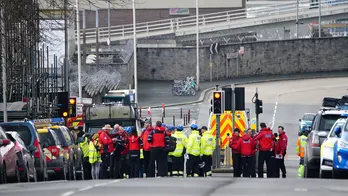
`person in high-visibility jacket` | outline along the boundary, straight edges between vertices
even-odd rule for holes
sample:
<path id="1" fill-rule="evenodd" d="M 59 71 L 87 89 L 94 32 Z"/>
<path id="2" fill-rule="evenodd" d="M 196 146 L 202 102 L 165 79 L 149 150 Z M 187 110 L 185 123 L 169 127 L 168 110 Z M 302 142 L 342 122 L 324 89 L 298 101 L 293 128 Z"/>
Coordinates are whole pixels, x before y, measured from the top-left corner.
<path id="1" fill-rule="evenodd" d="M 91 164 L 89 162 L 89 149 L 90 135 L 88 134 L 84 134 L 79 142 L 79 146 L 83 153 L 84 158 L 83 161 L 84 175 L 84 179 L 92 179 L 91 172 Z"/>
<path id="2" fill-rule="evenodd" d="M 297 154 L 300 158 L 300 160 L 298 172 L 298 176 L 299 178 L 303 178 L 304 176 L 304 163 L 305 147 L 307 143 L 307 137 L 309 133 L 309 130 L 306 126 L 302 128 L 301 132 L 301 136 L 298 138 L 297 143 L 296 150 Z"/>
<path id="3" fill-rule="evenodd" d="M 97 133 L 93 135 L 91 140 L 89 143 L 89 152 L 88 150 L 89 163 L 90 163 L 92 167 L 91 169 L 92 179 L 99 179 L 99 172 L 100 168 L 101 158 L 100 152 L 101 146 L 99 142 L 99 136 Z"/>
<path id="4" fill-rule="evenodd" d="M 204 174 L 207 178 L 207 176 L 212 176 L 211 168 L 212 164 L 212 154 L 216 147 L 216 141 L 211 131 L 208 131 L 208 129 L 205 125 L 201 128 L 202 132 L 201 145 L 201 149 L 202 161 L 204 162 L 204 166 L 203 171 L 204 169 Z"/>
<path id="5" fill-rule="evenodd" d="M 182 125 L 178 125 L 173 135 L 171 136 L 176 138 L 176 145 L 175 150 L 174 152 L 170 152 L 169 154 L 172 158 L 172 175 L 174 176 L 178 176 L 183 177 L 184 175 L 184 155 L 186 150 L 187 140 L 188 140 L 184 133 L 182 132 L 184 128 Z"/>
<path id="6" fill-rule="evenodd" d="M 191 127 L 191 133 L 188 139 L 187 148 L 188 159 L 186 165 L 186 173 L 188 177 L 193 177 L 191 176 L 198 177 L 199 175 L 199 165 L 201 162 L 200 157 L 201 141 L 201 137 L 198 130 L 197 131 L 198 127 L 196 124 L 192 124 Z"/>

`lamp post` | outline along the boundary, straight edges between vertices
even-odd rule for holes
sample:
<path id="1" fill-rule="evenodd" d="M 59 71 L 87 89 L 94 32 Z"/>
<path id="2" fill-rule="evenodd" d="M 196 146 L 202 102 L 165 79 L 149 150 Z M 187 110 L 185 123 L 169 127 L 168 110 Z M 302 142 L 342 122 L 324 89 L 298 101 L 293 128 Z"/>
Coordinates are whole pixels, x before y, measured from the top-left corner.
<path id="1" fill-rule="evenodd" d="M 318 0 L 319 8 L 319 19 L 318 23 L 319 22 L 318 26 L 319 30 L 318 28 L 319 32 L 319 38 L 321 38 L 321 0 Z"/>
<path id="2" fill-rule="evenodd" d="M 135 95 L 134 93 L 135 99 L 135 103 L 138 103 L 138 94 L 137 90 L 138 90 L 137 71 L 137 47 L 136 30 L 136 22 L 135 5 L 135 0 L 133 0 L 133 37 L 134 59 L 134 81 Z"/>
<path id="3" fill-rule="evenodd" d="M 196 76 L 197 84 L 196 88 L 198 91 L 199 87 L 199 83 L 200 77 L 199 79 L 200 74 L 199 65 L 199 0 L 196 0 Z"/>
<path id="4" fill-rule="evenodd" d="M 111 23 L 110 19 L 111 21 L 110 16 L 111 18 L 110 9 L 110 0 L 108 0 L 108 39 L 109 51 L 111 48 L 111 36 L 110 31 Z"/>
<path id="5" fill-rule="evenodd" d="M 3 92 L 2 90 L 3 96 L 3 122 L 7 122 L 8 121 L 7 112 L 7 98 L 6 94 L 7 92 L 7 88 L 6 63 L 6 49 L 5 42 L 6 44 L 5 31 L 5 25 L 4 19 L 5 21 L 4 14 L 4 9 L 6 8 L 0 8 L 0 13 L 1 11 L 0 18 L 0 26 L 2 34 L 0 34 L 0 35 L 2 42 L 2 51 L 1 49 L 2 54 L 0 54 L 1 55 L 2 71 L 2 82 Z"/>
<path id="6" fill-rule="evenodd" d="M 298 17 L 299 13 L 299 0 L 296 0 L 296 38 L 298 38 L 299 31 L 298 27 L 299 23 Z"/>
<path id="7" fill-rule="evenodd" d="M 77 30 L 77 44 L 78 66 L 78 83 L 79 97 L 81 100 L 82 96 L 82 92 L 81 75 L 81 52 L 80 35 L 80 24 L 79 7 L 79 0 L 76 0 L 76 14 L 77 26 L 76 24 Z"/>

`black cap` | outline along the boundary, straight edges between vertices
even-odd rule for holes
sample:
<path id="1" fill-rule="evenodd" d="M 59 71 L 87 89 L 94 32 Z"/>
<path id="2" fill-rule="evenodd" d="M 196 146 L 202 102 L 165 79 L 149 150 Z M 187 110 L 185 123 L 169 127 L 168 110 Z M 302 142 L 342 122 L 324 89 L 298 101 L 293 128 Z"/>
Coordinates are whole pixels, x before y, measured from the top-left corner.
<path id="1" fill-rule="evenodd" d="M 204 130 L 208 130 L 207 126 L 202 126 L 201 129 Z"/>

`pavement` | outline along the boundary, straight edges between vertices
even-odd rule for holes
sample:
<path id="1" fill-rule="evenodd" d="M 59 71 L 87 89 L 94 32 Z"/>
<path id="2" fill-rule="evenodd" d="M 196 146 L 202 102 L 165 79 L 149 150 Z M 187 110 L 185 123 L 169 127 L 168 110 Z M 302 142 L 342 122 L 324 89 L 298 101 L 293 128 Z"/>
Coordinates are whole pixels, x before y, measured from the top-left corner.
<path id="1" fill-rule="evenodd" d="M 145 196 L 181 195 L 194 196 L 210 196 L 237 195 L 248 196 L 252 195 L 263 196 L 269 196 L 281 194 L 285 196 L 307 196 L 328 195 L 332 196 L 347 195 L 348 191 L 347 185 L 347 181 L 339 180 L 306 179 L 300 180 L 295 178 L 279 179 L 267 179 L 239 178 L 239 179 L 221 176 L 214 178 L 163 178 L 143 179 L 121 180 L 77 181 L 72 182 L 62 181 L 42 183 L 31 183 L 9 184 L 0 186 L 0 195 L 13 196 L 19 196 L 23 195 L 28 196 L 48 195 L 53 196 L 93 196 L 97 195 L 110 196 L 118 195 L 125 196 L 136 196 L 140 195 Z"/>

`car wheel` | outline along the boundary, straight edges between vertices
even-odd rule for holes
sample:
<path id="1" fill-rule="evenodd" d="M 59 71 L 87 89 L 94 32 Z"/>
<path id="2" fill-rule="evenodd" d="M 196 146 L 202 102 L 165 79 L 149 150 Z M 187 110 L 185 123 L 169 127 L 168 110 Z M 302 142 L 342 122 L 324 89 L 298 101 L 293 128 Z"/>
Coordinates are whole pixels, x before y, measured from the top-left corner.
<path id="1" fill-rule="evenodd" d="M 27 165 L 24 169 L 21 180 L 21 182 L 30 182 L 29 169 Z"/>
<path id="2" fill-rule="evenodd" d="M 320 178 L 326 179 L 331 177 L 332 172 L 328 171 L 324 171 L 320 169 Z"/>
<path id="3" fill-rule="evenodd" d="M 340 179 L 342 177 L 340 173 L 334 168 L 333 167 L 332 174 L 332 178 L 335 179 Z"/>
<path id="4" fill-rule="evenodd" d="M 69 180 L 76 180 L 76 170 L 74 162 L 70 164 L 69 175 Z"/>
<path id="5" fill-rule="evenodd" d="M 37 176 L 37 172 L 35 166 L 33 169 L 33 182 L 37 182 L 38 181 Z"/>
<path id="6" fill-rule="evenodd" d="M 5 163 L 3 163 L 2 172 L 3 170 L 2 175 L 3 176 L 0 176 L 2 179 L 2 183 L 5 184 L 7 183 L 7 172 Z"/>
<path id="7" fill-rule="evenodd" d="M 67 174 L 66 167 L 64 166 L 62 171 L 56 173 L 57 179 L 60 180 L 66 180 L 67 178 Z"/>

